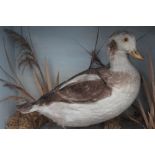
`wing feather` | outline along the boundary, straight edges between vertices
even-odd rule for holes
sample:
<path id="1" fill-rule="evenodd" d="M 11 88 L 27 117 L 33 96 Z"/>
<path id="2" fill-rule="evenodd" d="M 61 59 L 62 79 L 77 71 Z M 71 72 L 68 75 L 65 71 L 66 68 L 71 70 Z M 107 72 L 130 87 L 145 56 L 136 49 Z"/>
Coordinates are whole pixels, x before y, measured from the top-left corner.
<path id="1" fill-rule="evenodd" d="M 100 68 L 96 69 L 93 69 L 87 70 L 78 74 L 66 81 L 62 83 L 50 92 L 44 95 L 38 100 L 37 104 L 48 104 L 52 102 L 57 102 L 76 103 L 88 103 L 92 102 L 92 103 L 96 101 L 107 97 L 111 95 L 112 91 L 111 86 L 108 85 L 108 82 L 107 82 L 111 75 L 108 69 L 104 68 Z M 94 76 L 95 78 L 93 79 L 92 77 Z"/>

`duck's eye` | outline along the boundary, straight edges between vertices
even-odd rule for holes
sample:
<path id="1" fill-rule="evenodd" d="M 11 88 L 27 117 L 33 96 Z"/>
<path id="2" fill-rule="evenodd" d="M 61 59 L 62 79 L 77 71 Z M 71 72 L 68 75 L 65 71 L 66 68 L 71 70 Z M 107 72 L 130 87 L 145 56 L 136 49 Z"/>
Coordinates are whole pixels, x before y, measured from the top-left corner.
<path id="1" fill-rule="evenodd" d="M 127 36 L 125 39 L 124 37 L 124 42 L 127 42 L 128 40 Z"/>

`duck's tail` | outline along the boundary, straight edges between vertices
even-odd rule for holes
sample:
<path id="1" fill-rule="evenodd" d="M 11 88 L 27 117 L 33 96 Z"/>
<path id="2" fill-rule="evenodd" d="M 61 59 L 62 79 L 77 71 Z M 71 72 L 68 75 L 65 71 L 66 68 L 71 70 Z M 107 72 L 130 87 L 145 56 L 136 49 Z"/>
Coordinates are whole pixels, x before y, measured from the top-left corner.
<path id="1" fill-rule="evenodd" d="M 19 105 L 16 106 L 18 112 L 19 110 L 20 112 L 25 114 L 28 113 L 32 112 L 37 111 L 37 107 L 36 109 L 37 105 L 36 107 L 36 102 L 29 102 L 31 103 L 26 103 Z"/>
<path id="2" fill-rule="evenodd" d="M 22 113 L 28 113 L 36 111 L 39 109 L 41 104 L 44 103 L 49 102 L 49 98 L 51 102 L 51 98 L 53 94 L 53 93 L 50 92 L 42 96 L 37 100 L 33 102 L 27 102 L 23 104 L 19 105 L 16 106 L 18 111 L 20 111 Z"/>

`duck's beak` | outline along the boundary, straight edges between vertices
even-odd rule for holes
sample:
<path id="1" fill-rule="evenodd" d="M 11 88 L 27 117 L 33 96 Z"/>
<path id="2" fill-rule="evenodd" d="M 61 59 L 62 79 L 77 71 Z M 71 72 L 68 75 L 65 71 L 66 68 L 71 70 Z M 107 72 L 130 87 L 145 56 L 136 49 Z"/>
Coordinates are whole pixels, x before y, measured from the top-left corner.
<path id="1" fill-rule="evenodd" d="M 134 58 L 140 60 L 144 60 L 144 57 L 137 51 L 136 50 L 128 52 L 129 54 L 130 55 Z"/>

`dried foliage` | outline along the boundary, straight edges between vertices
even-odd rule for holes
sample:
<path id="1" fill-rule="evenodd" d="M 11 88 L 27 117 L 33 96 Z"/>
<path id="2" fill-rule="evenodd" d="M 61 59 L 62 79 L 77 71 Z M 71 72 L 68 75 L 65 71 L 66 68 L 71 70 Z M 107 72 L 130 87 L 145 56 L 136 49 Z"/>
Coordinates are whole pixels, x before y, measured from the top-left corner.
<path id="1" fill-rule="evenodd" d="M 23 36 L 12 30 L 6 29 L 5 30 L 5 31 L 8 35 L 20 48 L 20 52 L 16 59 L 17 64 L 18 68 L 17 69 L 22 70 L 23 73 L 26 66 L 30 68 L 32 72 L 32 76 L 36 85 L 36 87 L 41 97 L 44 93 L 45 94 L 51 90 L 52 88 L 52 82 L 48 63 L 46 60 L 45 65 L 43 68 L 45 68 L 45 72 L 42 71 L 33 48 L 31 46 L 28 42 Z M 15 101 L 18 105 L 18 103 L 27 103 L 32 102 L 36 100 L 36 98 L 30 94 L 20 80 L 12 63 L 9 55 L 5 45 L 5 41 L 3 41 L 4 45 L 4 49 L 6 58 L 10 69 L 10 73 L 5 70 L 1 65 L 0 69 L 10 80 L 11 81 L 7 81 L 3 79 L 0 79 L 0 80 L 3 84 L 3 86 L 17 92 L 18 95 L 12 96 L 8 96 L 0 101 L 4 101 L 9 100 Z M 6 129 L 7 128 L 39 128 L 46 123 L 47 123 L 48 119 L 45 117 L 36 112 L 35 112 L 28 114 L 21 114 L 20 112 L 16 112 L 8 121 Z M 59 82 L 59 72 L 58 74 L 57 81 L 57 85 Z"/>
<path id="2" fill-rule="evenodd" d="M 93 50 L 89 50 L 84 47 L 83 45 L 79 44 L 90 57 L 91 59 L 90 64 L 88 69 L 91 69 L 93 66 L 95 64 L 99 66 L 106 67 L 102 62 L 99 57 L 99 55 L 101 51 L 101 49 L 102 49 L 104 44 L 99 48 L 97 48 L 99 41 L 99 39 L 100 31 L 99 26 L 97 30 L 95 42 Z"/>
<path id="3" fill-rule="evenodd" d="M 15 96 L 14 98 L 18 104 L 19 103 L 20 103 L 22 98 L 22 103 L 25 98 L 25 102 L 30 101 L 34 101 L 35 99 L 26 89 L 23 85 L 18 76 L 17 75 L 15 68 L 13 67 L 14 65 L 12 63 L 7 50 L 5 45 L 5 41 L 3 41 L 4 45 L 4 50 L 8 64 L 8 65 L 10 69 L 10 73 L 5 70 L 1 65 L 0 67 L 1 71 L 11 80 L 9 81 L 8 81 L 4 79 L 0 79 L 0 80 L 3 84 L 3 86 L 15 91 L 19 93 L 19 97 L 18 95 L 15 99 Z M 6 98 L 2 100 L 7 100 L 11 99 L 12 101 L 12 95 L 10 98 L 9 96 Z"/>
<path id="4" fill-rule="evenodd" d="M 52 83 L 49 69 L 49 65 L 46 59 L 45 64 L 45 80 L 47 83 L 47 85 L 49 92 L 52 88 Z"/>
<path id="5" fill-rule="evenodd" d="M 9 129 L 32 129 L 32 128 L 34 129 L 42 127 L 42 125 L 46 123 L 47 121 L 48 123 L 48 119 L 45 117 L 36 112 L 35 112 L 28 114 L 24 114 L 24 115 L 17 111 L 14 115 L 12 115 L 6 125 L 6 128 Z"/>
<path id="6" fill-rule="evenodd" d="M 148 53 L 148 69 L 147 80 L 143 77 L 142 76 L 143 82 L 143 86 L 146 98 L 147 98 L 147 102 L 148 108 L 144 108 L 144 107 L 141 100 L 138 100 L 139 104 L 139 108 L 141 112 L 142 117 L 144 121 L 144 124 L 145 128 L 152 129 L 154 129 L 155 127 L 155 76 L 153 64 L 151 53 Z M 149 110 L 146 110 L 147 109 Z"/>
<path id="7" fill-rule="evenodd" d="M 12 30 L 6 29 L 5 30 L 5 31 L 12 40 L 18 45 L 19 45 L 20 49 L 20 52 L 18 56 L 16 57 L 18 57 L 17 62 L 19 71 L 22 67 L 22 73 L 26 67 L 28 67 L 33 70 L 33 69 L 37 69 L 38 70 L 43 84 L 46 85 L 47 85 L 42 71 L 37 59 L 36 55 L 34 50 L 29 43 L 23 36 L 16 32 Z"/>
<path id="8" fill-rule="evenodd" d="M 104 127 L 104 129 L 121 129 L 122 127 L 120 123 L 121 122 L 120 117 L 116 117 L 116 118 L 110 120 L 103 123 Z"/>

